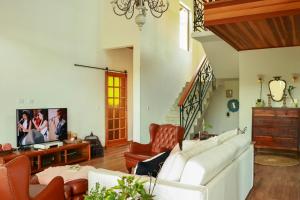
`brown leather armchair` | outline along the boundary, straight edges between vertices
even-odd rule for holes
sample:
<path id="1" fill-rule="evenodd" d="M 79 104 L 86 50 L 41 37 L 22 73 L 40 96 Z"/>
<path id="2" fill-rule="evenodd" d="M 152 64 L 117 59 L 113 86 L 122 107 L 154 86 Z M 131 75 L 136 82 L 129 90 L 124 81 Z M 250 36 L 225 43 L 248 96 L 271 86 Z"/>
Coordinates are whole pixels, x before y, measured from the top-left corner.
<path id="1" fill-rule="evenodd" d="M 167 150 L 171 150 L 177 143 L 181 143 L 183 138 L 184 132 L 184 128 L 170 124 L 160 125 L 152 123 L 149 128 L 150 136 L 150 144 L 143 144 L 132 142 L 129 147 L 129 152 L 124 153 L 126 164 L 127 171 L 128 170 L 130 174 L 132 169 L 139 162 L 145 160 L 162 152 Z"/>
<path id="2" fill-rule="evenodd" d="M 64 200 L 64 191 L 63 187 L 64 183 L 62 177 L 57 177 L 52 180 L 48 185 L 41 190 L 37 187 L 33 188 L 34 192 L 30 194 L 29 180 L 31 175 L 30 162 L 27 156 L 19 156 L 6 164 L 0 166 L 0 189 L 1 199 L 10 200 L 48 200 L 52 199 L 59 200 Z"/>

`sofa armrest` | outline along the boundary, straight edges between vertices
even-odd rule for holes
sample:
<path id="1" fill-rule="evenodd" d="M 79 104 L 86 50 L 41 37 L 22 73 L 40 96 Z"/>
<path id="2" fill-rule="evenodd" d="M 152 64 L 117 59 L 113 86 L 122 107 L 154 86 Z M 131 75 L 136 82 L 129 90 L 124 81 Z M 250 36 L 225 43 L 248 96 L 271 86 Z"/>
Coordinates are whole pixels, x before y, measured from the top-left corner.
<path id="1" fill-rule="evenodd" d="M 70 181 L 69 181 L 65 183 L 65 187 L 70 187 L 71 191 L 73 195 L 85 194 L 87 192 L 88 184 L 88 180 L 86 179 L 78 179 Z"/>
<path id="2" fill-rule="evenodd" d="M 158 179 L 154 191 L 155 199 L 163 200 L 176 199 L 202 200 L 207 200 L 207 187 L 203 186 L 196 186 L 184 184 L 178 182 L 162 180 Z M 102 186 L 109 188 L 114 186 L 118 184 L 117 182 L 120 177 L 125 176 L 131 176 L 129 174 L 102 169 L 98 169 L 89 172 L 88 178 L 89 186 L 89 191 L 95 187 L 96 183 L 98 183 Z M 146 181 L 145 186 L 147 192 L 150 186 L 150 181 L 149 177 L 141 176 L 135 176 L 143 181 Z M 154 181 L 152 180 L 152 186 Z"/>
<path id="3" fill-rule="evenodd" d="M 142 144 L 135 142 L 131 142 L 129 148 L 129 152 L 132 153 L 141 154 L 145 154 L 146 152 L 146 154 L 151 152 L 151 148 L 153 146 L 150 144 Z"/>
<path id="4" fill-rule="evenodd" d="M 37 200 L 48 200 L 50 195 L 52 199 L 59 200 L 65 200 L 64 191 L 64 182 L 62 177 L 55 177 L 46 187 L 45 189 L 40 192 L 37 196 L 32 199 Z"/>

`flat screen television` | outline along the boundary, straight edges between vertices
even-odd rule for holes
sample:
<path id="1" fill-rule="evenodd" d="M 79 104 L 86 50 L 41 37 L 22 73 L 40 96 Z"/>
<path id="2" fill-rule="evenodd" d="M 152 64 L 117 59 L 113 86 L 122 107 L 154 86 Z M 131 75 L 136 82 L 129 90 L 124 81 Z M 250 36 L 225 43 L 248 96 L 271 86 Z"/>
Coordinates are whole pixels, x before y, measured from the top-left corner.
<path id="1" fill-rule="evenodd" d="M 67 108 L 52 108 L 50 109 L 18 109 L 16 115 L 17 123 L 16 121 L 17 137 L 17 145 L 18 147 L 22 146 L 26 146 L 60 140 L 61 141 L 67 139 L 68 126 L 67 119 Z"/>

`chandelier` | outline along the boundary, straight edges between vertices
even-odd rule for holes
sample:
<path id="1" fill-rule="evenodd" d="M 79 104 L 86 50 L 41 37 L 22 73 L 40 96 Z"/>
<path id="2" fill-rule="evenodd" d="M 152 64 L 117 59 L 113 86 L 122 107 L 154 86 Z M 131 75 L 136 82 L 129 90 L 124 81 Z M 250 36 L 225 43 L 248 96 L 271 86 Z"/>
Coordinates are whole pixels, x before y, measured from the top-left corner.
<path id="1" fill-rule="evenodd" d="M 141 30 L 146 21 L 146 11 L 148 11 L 146 5 L 148 5 L 148 7 L 151 13 L 154 17 L 159 18 L 163 15 L 163 13 L 167 11 L 169 7 L 169 3 L 168 0 L 114 0 L 111 2 L 113 5 L 113 10 L 116 15 L 121 16 L 125 16 L 127 20 L 128 19 L 131 19 L 133 16 L 136 9 L 138 11 L 138 15 L 135 17 L 135 21 L 139 28 Z"/>

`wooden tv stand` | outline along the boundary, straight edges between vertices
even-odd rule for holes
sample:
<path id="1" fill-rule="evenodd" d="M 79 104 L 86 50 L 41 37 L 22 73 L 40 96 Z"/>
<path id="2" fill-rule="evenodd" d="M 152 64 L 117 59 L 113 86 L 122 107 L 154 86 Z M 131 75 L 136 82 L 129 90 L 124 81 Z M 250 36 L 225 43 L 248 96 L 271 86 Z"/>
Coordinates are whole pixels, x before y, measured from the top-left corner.
<path id="1" fill-rule="evenodd" d="M 4 156 L 0 156 L 0 163 L 5 163 L 19 156 L 24 155 L 29 156 L 31 163 L 31 171 L 33 174 L 44 170 L 49 167 L 72 164 L 76 163 L 90 160 L 91 156 L 90 149 L 90 143 L 79 143 L 77 144 L 66 144 L 60 147 L 51 148 L 46 150 L 39 150 L 17 151 Z"/>

